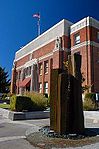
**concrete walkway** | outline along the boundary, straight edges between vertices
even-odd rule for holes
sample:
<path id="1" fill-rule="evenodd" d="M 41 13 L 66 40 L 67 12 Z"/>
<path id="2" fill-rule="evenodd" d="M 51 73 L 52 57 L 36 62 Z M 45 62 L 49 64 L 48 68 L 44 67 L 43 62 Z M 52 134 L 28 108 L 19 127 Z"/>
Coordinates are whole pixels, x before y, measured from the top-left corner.
<path id="1" fill-rule="evenodd" d="M 27 137 L 24 135 L 27 135 L 32 132 L 38 131 L 38 129 L 46 125 L 49 125 L 49 119 L 40 119 L 28 120 L 16 121 L 12 121 L 6 118 L 7 114 L 5 111 L 5 110 L 0 109 L 0 149 L 39 149 L 33 146 L 25 139 Z M 85 122 L 85 126 L 88 127 L 95 128 L 99 128 L 99 111 L 85 111 L 84 114 Z M 96 144 L 87 145 L 82 147 L 70 148 L 65 148 L 68 149 L 99 149 L 99 143 L 94 143 Z M 1 116 L 3 115 L 4 117 Z"/>

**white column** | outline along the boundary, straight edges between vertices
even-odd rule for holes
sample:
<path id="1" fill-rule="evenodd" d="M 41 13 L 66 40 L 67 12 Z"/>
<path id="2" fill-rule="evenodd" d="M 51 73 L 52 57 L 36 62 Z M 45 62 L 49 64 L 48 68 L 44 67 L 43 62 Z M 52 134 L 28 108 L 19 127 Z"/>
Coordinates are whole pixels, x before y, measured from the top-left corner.
<path id="1" fill-rule="evenodd" d="M 31 67 L 31 82 L 30 91 L 33 91 L 33 64 Z"/>

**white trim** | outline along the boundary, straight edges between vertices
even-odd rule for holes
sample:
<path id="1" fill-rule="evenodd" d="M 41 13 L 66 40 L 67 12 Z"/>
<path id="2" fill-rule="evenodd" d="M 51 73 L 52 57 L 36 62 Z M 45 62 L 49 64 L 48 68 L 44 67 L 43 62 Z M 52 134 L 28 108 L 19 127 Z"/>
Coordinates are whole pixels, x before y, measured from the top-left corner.
<path id="1" fill-rule="evenodd" d="M 71 50 L 69 49 L 64 47 L 59 49 L 58 48 L 54 48 L 53 51 L 53 52 L 60 51 L 64 51 L 69 52 Z"/>
<path id="2" fill-rule="evenodd" d="M 97 43 L 93 41 L 91 41 L 91 45 L 96 47 L 99 48 L 99 43 Z"/>
<path id="3" fill-rule="evenodd" d="M 71 48 L 71 51 L 82 47 L 85 46 L 89 45 L 99 48 L 99 43 L 97 43 L 93 41 L 89 41 L 91 40 L 87 41 L 86 41 L 76 45 Z"/>
<path id="4" fill-rule="evenodd" d="M 16 68 L 16 70 L 23 69 L 21 68 L 26 68 L 33 65 L 33 64 L 37 64 L 37 59 L 33 59 L 27 62 L 23 65 Z"/>
<path id="5" fill-rule="evenodd" d="M 16 70 L 20 70 L 25 67 L 24 66 L 24 65 L 17 67 Z"/>
<path id="6" fill-rule="evenodd" d="M 86 18 L 85 18 L 74 24 L 69 28 L 71 29 L 70 34 L 71 34 L 87 26 L 89 26 L 89 19 L 91 18 L 88 17 Z"/>
<path id="7" fill-rule="evenodd" d="M 37 62 L 51 56 L 53 56 L 53 52 L 52 52 L 50 53 L 49 53 L 37 59 L 36 58 L 31 60 L 27 62 L 23 65 L 16 68 L 16 70 L 17 70 L 28 67 L 28 66 L 32 66 L 32 64 L 37 64 Z"/>
<path id="8" fill-rule="evenodd" d="M 72 49 L 63 48 L 61 49 L 67 52 L 69 52 L 71 49 L 71 51 L 82 47 L 87 45 L 91 45 L 99 48 L 99 43 L 97 43 L 93 41 L 89 41 L 91 40 L 87 41 L 86 41 L 76 45 L 71 48 Z M 48 57 L 49 57 L 53 56 L 53 52 L 51 52 L 37 59 L 33 59 L 30 61 L 29 61 L 23 65 L 16 68 L 16 70 L 18 70 L 24 68 L 28 66 L 30 66 L 34 63 L 38 63 L 37 62 L 42 60 Z M 13 68 L 12 67 L 12 69 L 13 69 Z"/>
<path id="9" fill-rule="evenodd" d="M 49 29 L 38 37 L 29 43 L 21 49 L 17 51 L 15 57 L 15 61 L 16 61 L 29 54 L 32 52 L 37 50 L 47 44 L 57 39 L 55 38 L 58 36 L 62 37 L 63 35 L 67 35 L 68 37 L 69 33 L 69 28 L 72 24 L 72 23 L 68 21 L 63 19 L 63 20 L 58 23 L 51 28 Z"/>
<path id="10" fill-rule="evenodd" d="M 20 57 L 16 59 L 16 55 L 15 57 L 15 61 L 17 61 L 30 54 L 33 54 L 34 51 L 38 50 L 48 44 L 54 41 L 55 41 L 55 39 L 51 39 L 51 40 L 41 45 L 35 49 L 33 51 L 33 47 L 32 50 L 29 52 L 28 53 L 28 49 L 23 49 L 26 50 L 25 53 L 27 50 L 27 53 Z M 25 48 L 25 47 L 24 46 L 24 48 Z"/>
<path id="11" fill-rule="evenodd" d="M 89 17 L 85 18 L 74 24 L 69 28 L 71 29 L 70 34 L 71 34 L 87 26 L 92 26 L 98 29 L 99 29 L 99 21 L 93 18 L 88 16 Z"/>
<path id="12" fill-rule="evenodd" d="M 99 21 L 91 17 L 90 18 L 90 26 L 92 26 L 98 29 L 99 29 Z"/>
<path id="13" fill-rule="evenodd" d="M 59 51 L 63 51 L 62 48 L 58 49 L 60 48 L 55 48 L 54 47 L 53 52 Z"/>
<path id="14" fill-rule="evenodd" d="M 51 56 L 53 56 L 53 52 L 51 52 L 39 58 L 38 59 L 39 61 Z"/>
<path id="15" fill-rule="evenodd" d="M 24 64 L 24 68 L 31 66 L 33 64 L 37 64 L 37 59 L 35 59 L 37 58 L 33 59 L 29 61 Z"/>
<path id="16" fill-rule="evenodd" d="M 87 45 L 90 44 L 90 41 L 86 41 L 84 42 L 83 42 L 72 47 L 71 46 L 71 51 L 82 47 Z"/>

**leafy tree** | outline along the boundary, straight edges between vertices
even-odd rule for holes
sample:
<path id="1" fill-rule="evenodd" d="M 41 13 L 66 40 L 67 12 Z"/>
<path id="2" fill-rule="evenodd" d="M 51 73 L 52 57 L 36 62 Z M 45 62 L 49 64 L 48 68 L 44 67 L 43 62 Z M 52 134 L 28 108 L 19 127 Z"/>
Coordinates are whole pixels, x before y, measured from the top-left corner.
<path id="1" fill-rule="evenodd" d="M 0 67 L 0 93 L 8 93 L 10 90 L 10 80 L 8 78 L 9 74 L 8 76 L 8 72 L 5 71 L 5 68 Z"/>

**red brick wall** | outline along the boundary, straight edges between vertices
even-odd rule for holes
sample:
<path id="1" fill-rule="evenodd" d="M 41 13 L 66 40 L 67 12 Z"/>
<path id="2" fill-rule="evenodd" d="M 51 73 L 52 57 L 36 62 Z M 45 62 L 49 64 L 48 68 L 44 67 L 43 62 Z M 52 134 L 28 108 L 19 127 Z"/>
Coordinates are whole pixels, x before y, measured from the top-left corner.
<path id="1" fill-rule="evenodd" d="M 71 47 L 75 46 L 74 45 L 74 35 L 78 33 L 80 33 L 80 42 L 83 42 L 87 40 L 90 40 L 90 28 L 89 27 L 85 27 L 71 34 L 70 39 L 71 37 Z M 86 34 L 86 29 L 87 31 L 87 37 Z"/>
<path id="2" fill-rule="evenodd" d="M 30 58 L 30 54 L 25 56 L 24 57 L 17 61 L 16 62 L 16 68 L 23 65 L 27 62 L 28 62 Z"/>
<path id="3" fill-rule="evenodd" d="M 82 54 L 82 63 L 81 70 L 83 74 L 84 72 L 84 78 L 86 79 L 84 83 L 82 84 L 87 85 L 92 85 L 91 91 L 98 92 L 99 92 L 99 66 L 98 62 L 99 56 L 99 48 L 95 48 L 94 46 L 88 45 L 89 46 L 84 46 L 77 49 L 71 51 L 72 54 L 76 53 L 74 52 L 78 52 L 80 51 L 81 56 Z M 94 42 L 98 42 L 97 39 L 97 32 L 99 32 L 99 30 L 93 27 L 87 27 L 87 30 L 86 29 L 86 27 L 76 32 L 71 35 L 71 47 L 74 46 L 74 36 L 76 33 L 80 33 L 80 41 L 83 42 L 87 40 L 94 41 Z M 87 32 L 87 33 L 86 35 L 86 30 Z"/>
<path id="4" fill-rule="evenodd" d="M 87 84 L 87 78 L 88 80 L 87 73 L 87 59 L 86 46 L 82 47 L 72 51 L 71 52 L 72 56 L 74 53 L 80 52 L 80 53 L 82 56 L 82 62 L 81 67 L 81 71 L 83 74 L 84 78 L 86 78 L 85 82 L 83 83 L 86 84 Z"/>
<path id="5" fill-rule="evenodd" d="M 33 52 L 33 58 L 38 58 L 47 54 L 51 52 L 53 52 L 53 50 L 55 46 L 55 41 L 53 41 L 48 44 L 37 50 Z"/>
<path id="6" fill-rule="evenodd" d="M 32 59 L 37 58 L 38 58 L 47 54 L 53 51 L 55 45 L 55 41 L 54 41 L 50 43 L 37 50 L 33 52 L 32 57 Z M 23 65 L 30 60 L 30 54 L 22 58 L 16 62 L 16 67 L 22 66 Z"/>
<path id="7" fill-rule="evenodd" d="M 99 32 L 99 29 L 97 29 L 93 27 L 91 27 L 91 30 L 90 35 L 91 41 L 98 42 L 99 44 L 99 41 L 97 39 L 97 32 Z"/>
<path id="8" fill-rule="evenodd" d="M 52 67 L 55 68 L 62 68 L 63 64 L 63 62 L 67 60 L 67 53 L 66 49 L 69 48 L 70 48 L 70 41 L 69 37 L 68 37 L 64 35 L 62 38 L 62 48 L 66 50 L 62 51 L 62 50 L 60 51 L 58 50 L 54 52 L 53 51 L 55 47 L 55 41 L 53 41 L 44 46 L 37 50 L 32 53 L 32 59 L 41 57 L 45 55 L 51 53 L 49 52 L 53 52 L 53 56 L 52 56 L 45 58 L 44 59 L 39 61 L 40 64 L 42 61 L 43 66 L 43 70 L 42 75 L 39 75 L 39 83 L 42 83 L 42 93 L 44 93 L 44 82 L 48 82 L 49 87 L 48 92 L 50 92 L 50 76 Z M 22 58 L 16 62 L 16 67 L 22 66 L 23 65 L 30 60 L 30 54 Z M 48 60 L 49 66 L 48 70 L 48 74 L 44 74 L 44 61 L 45 61 Z M 18 86 L 18 82 L 17 84 L 17 94 L 19 89 Z M 19 71 L 18 69 L 17 73 Z"/>
<path id="9" fill-rule="evenodd" d="M 41 57 L 51 52 L 53 52 L 53 50 L 55 47 L 55 41 L 53 41 L 48 44 L 37 50 L 33 52 L 32 57 L 32 59 Z M 22 66 L 23 65 L 27 62 L 28 62 L 30 58 L 30 54 L 22 58 L 16 62 L 16 67 Z M 67 43 L 71 40 L 66 36 L 64 35 L 62 38 L 62 47 L 67 48 L 69 48 L 69 44 Z"/>
<path id="10" fill-rule="evenodd" d="M 70 48 L 70 38 L 68 36 L 64 35 L 62 38 L 62 47 L 66 48 Z"/>
<path id="11" fill-rule="evenodd" d="M 95 92 L 99 92 L 99 48 L 93 47 L 91 45 L 92 55 L 92 69 L 93 83 L 93 87 L 95 88 L 93 88 Z"/>
<path id="12" fill-rule="evenodd" d="M 43 68 L 42 75 L 39 75 L 39 83 L 43 83 L 42 84 L 43 89 L 42 87 L 42 93 L 44 93 L 44 82 L 48 82 L 48 92 L 50 92 L 50 77 L 52 66 L 53 68 L 52 62 L 53 58 L 51 57 L 47 57 L 49 58 L 46 58 L 39 62 L 40 63 L 42 63 L 43 64 Z M 46 74 L 44 73 L 44 62 L 47 61 L 48 59 L 48 73 Z"/>

